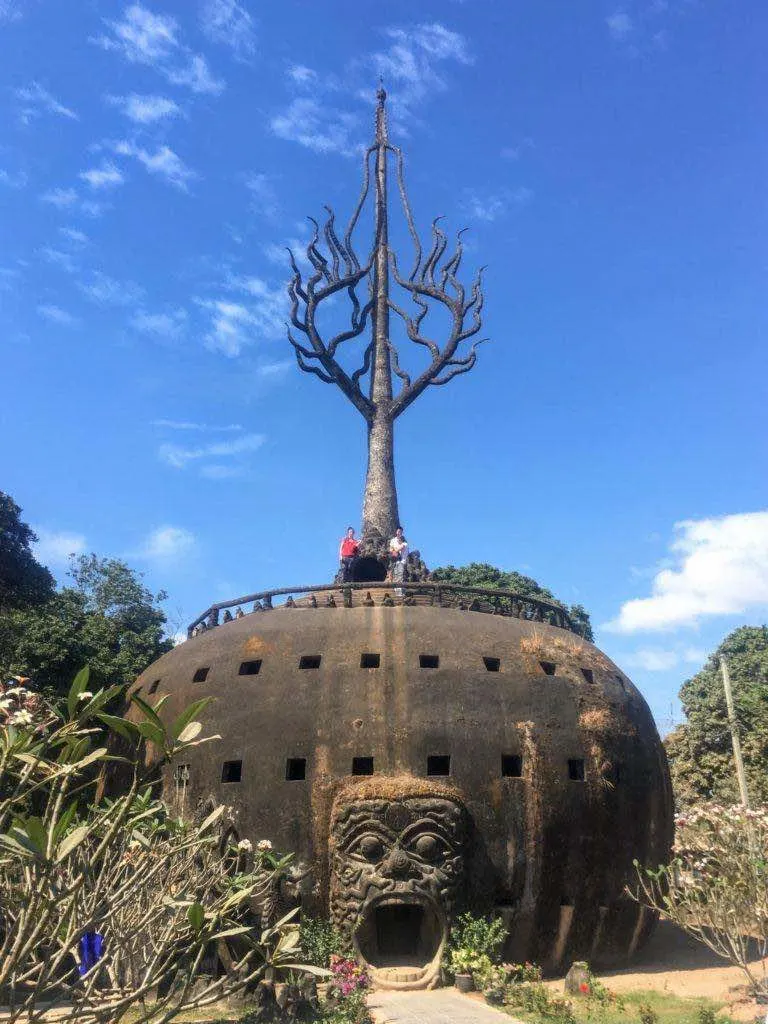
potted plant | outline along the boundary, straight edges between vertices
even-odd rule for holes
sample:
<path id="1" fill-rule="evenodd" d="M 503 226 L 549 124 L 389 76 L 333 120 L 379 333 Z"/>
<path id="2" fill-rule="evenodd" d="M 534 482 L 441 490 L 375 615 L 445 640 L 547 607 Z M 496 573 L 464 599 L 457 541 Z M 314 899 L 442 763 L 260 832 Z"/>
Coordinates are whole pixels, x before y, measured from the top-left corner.
<path id="1" fill-rule="evenodd" d="M 461 992 L 467 993 L 473 990 L 474 984 L 472 970 L 475 959 L 475 955 L 473 951 L 465 948 L 457 948 L 450 951 L 450 969 L 454 976 L 454 982 L 457 989 Z"/>

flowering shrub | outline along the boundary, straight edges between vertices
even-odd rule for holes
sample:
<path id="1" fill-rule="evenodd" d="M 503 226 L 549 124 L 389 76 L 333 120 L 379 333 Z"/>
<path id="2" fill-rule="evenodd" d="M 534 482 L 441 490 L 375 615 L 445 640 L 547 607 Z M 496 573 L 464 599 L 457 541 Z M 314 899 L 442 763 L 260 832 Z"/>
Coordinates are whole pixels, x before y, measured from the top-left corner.
<path id="1" fill-rule="evenodd" d="M 45 714 L 45 707 L 41 697 L 14 679 L 4 683 L 0 682 L 0 728 L 6 728 L 10 726 L 19 726 L 28 727 L 34 723 L 38 725 L 42 724 L 41 720 Z"/>
<path id="2" fill-rule="evenodd" d="M 365 968 L 360 965 L 354 959 L 336 954 L 330 954 L 330 968 L 332 977 L 331 986 L 332 993 L 343 998 L 351 997 L 364 992 L 370 987 L 370 977 Z"/>
<path id="3" fill-rule="evenodd" d="M 635 861 L 640 885 L 632 897 L 663 914 L 724 959 L 742 969 L 753 991 L 768 992 L 764 961 L 768 952 L 768 806 L 750 810 L 740 805 L 729 808 L 710 802 L 676 818 L 676 837 L 672 862 L 655 870 L 641 868 Z M 762 976 L 757 977 L 749 962 L 758 958 L 763 961 Z"/>

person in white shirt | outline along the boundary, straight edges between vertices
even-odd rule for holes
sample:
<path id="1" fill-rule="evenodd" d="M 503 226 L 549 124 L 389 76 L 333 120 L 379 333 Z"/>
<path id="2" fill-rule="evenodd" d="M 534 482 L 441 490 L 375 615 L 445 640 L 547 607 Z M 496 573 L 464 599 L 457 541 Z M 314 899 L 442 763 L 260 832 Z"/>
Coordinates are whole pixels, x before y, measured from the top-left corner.
<path id="1" fill-rule="evenodd" d="M 405 576 L 405 571 L 409 548 L 401 526 L 398 526 L 394 537 L 392 537 L 389 543 L 389 552 L 392 563 L 392 580 L 396 583 L 403 583 Z M 403 596 L 403 591 L 402 587 L 396 587 L 394 592 L 399 596 Z"/>

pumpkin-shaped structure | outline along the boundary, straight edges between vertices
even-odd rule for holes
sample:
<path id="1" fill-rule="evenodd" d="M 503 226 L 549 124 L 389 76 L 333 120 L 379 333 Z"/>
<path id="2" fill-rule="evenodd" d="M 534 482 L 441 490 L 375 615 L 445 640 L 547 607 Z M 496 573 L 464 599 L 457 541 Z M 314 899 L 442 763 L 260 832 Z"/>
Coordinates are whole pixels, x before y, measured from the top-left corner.
<path id="1" fill-rule="evenodd" d="M 351 937 L 380 984 L 416 988 L 435 984 L 451 918 L 463 908 L 501 914 L 509 927 L 507 959 L 535 961 L 553 969 L 579 958 L 595 963 L 626 960 L 647 936 L 653 919 L 623 893 L 635 875 L 633 860 L 658 865 L 669 851 L 674 814 L 665 752 L 645 700 L 626 676 L 601 650 L 566 628 L 512 614 L 487 614 L 492 604 L 395 597 L 375 590 L 338 592 L 331 607 L 326 594 L 243 615 L 191 637 L 153 664 L 136 682 L 143 695 L 169 695 L 163 713 L 172 716 L 200 696 L 215 698 L 205 717 L 206 730 L 222 737 L 189 753 L 186 765 L 170 766 L 164 784 L 169 797 L 183 796 L 189 808 L 212 801 L 232 806 L 239 838 L 270 839 L 281 850 L 292 851 L 310 871 L 301 901 L 308 912 L 329 914 Z"/>

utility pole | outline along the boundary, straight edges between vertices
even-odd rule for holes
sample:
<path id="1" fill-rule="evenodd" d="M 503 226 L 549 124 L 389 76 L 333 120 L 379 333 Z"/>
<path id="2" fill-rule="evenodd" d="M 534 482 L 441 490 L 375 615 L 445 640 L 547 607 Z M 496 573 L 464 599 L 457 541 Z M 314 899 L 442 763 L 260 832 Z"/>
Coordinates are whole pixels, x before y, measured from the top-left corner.
<path id="1" fill-rule="evenodd" d="M 731 733 L 734 757 L 742 805 L 746 808 L 750 807 L 740 741 L 734 707 L 731 683 L 726 659 L 721 656 L 720 662 L 727 707 L 728 721 Z"/>

